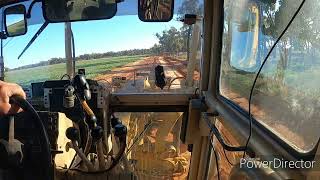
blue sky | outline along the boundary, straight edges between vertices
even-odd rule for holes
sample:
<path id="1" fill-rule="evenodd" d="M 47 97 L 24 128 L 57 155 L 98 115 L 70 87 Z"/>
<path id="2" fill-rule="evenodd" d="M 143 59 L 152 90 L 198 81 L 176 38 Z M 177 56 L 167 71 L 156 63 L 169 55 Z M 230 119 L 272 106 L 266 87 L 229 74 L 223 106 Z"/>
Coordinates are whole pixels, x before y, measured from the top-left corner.
<path id="1" fill-rule="evenodd" d="M 181 22 L 174 20 L 164 23 L 150 23 L 142 22 L 139 20 L 137 15 L 132 15 L 128 16 L 116 16 L 111 19 L 107 20 L 94 21 L 78 22 L 72 23 L 72 28 L 75 36 L 76 56 L 87 53 L 95 53 L 111 51 L 118 51 L 139 48 L 147 48 L 151 47 L 158 42 L 155 34 L 171 27 L 172 26 L 179 28 L 183 25 Z M 28 42 L 39 28 L 41 25 L 33 25 L 28 27 L 28 33 L 23 36 L 16 37 L 11 40 L 9 39 L 4 41 L 5 44 L 10 41 L 4 48 L 4 55 L 5 67 L 13 68 L 42 61 L 47 60 L 53 57 L 65 57 L 64 42 L 64 26 L 63 22 L 58 24 L 50 24 L 42 33 L 32 45 L 19 60 L 17 58 Z"/>

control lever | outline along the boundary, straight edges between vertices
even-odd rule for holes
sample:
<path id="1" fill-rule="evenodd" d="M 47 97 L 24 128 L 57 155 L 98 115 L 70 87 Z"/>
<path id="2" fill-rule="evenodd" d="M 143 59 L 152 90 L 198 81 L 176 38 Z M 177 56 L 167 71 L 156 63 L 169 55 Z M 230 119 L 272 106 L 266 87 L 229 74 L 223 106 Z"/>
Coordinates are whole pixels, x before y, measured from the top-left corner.
<path id="1" fill-rule="evenodd" d="M 37 112 L 30 103 L 20 96 L 15 95 L 11 97 L 10 96 L 9 103 L 11 104 L 15 104 L 24 110 L 32 115 L 34 122 L 35 120 L 35 125 L 40 132 L 40 142 L 42 151 L 41 155 L 43 156 L 43 161 L 42 163 L 44 168 L 42 174 L 49 180 L 53 180 L 54 176 L 52 156 L 50 148 L 50 142 L 44 125 L 38 113 Z M 15 155 L 17 158 L 15 162 L 21 163 L 22 158 L 22 152 L 19 148 L 23 145 L 18 140 L 14 139 L 14 131 L 12 131 L 13 128 L 14 130 L 14 121 L 13 117 L 10 117 L 11 130 L 9 140 L 8 144 L 10 144 L 9 146 L 5 146 L 5 141 L 2 140 L 2 144 L 1 149 L 1 153 L 5 153 L 0 155 L 1 158 L 5 156 L 1 156 L 6 154 L 6 152 L 9 152 L 8 157 L 12 158 L 12 156 L 16 151 Z M 6 164 L 4 160 L 0 159 L 0 164 L 4 163 L 5 164 Z M 7 150 L 6 147 L 10 147 Z M 21 156 L 19 155 L 21 152 Z"/>
<path id="2" fill-rule="evenodd" d="M 90 171 L 94 171 L 94 167 L 93 165 L 88 159 L 81 149 L 78 148 L 77 142 L 79 138 L 79 133 L 78 129 L 77 129 L 73 127 L 69 127 L 66 131 L 66 136 L 70 141 L 71 139 L 71 147 L 75 150 L 78 155 L 82 160 L 85 164 L 88 170 Z"/>
<path id="3" fill-rule="evenodd" d="M 71 97 L 71 101 L 73 99 L 72 94 L 76 94 L 77 98 L 78 98 L 83 109 L 88 116 L 85 121 L 89 128 L 86 145 L 84 151 L 80 150 L 77 144 L 77 137 L 79 137 L 79 131 L 74 128 L 68 129 L 66 133 L 67 137 L 71 140 L 71 143 L 68 143 L 69 146 L 74 148 L 74 149 L 83 161 L 87 167 L 89 171 L 93 172 L 95 168 L 93 164 L 90 162 L 86 156 L 90 149 L 92 145 L 95 145 L 98 159 L 100 172 L 108 171 L 117 165 L 121 158 L 124 153 L 126 146 L 126 142 L 127 128 L 123 125 L 121 121 L 113 116 L 111 123 L 114 130 L 114 135 L 119 139 L 120 143 L 120 147 L 117 155 L 112 156 L 112 163 L 106 170 L 105 155 L 103 149 L 102 137 L 104 132 L 102 127 L 97 124 L 97 119 L 93 111 L 86 101 L 91 99 L 91 94 L 87 80 L 83 74 L 78 74 L 73 78 L 72 83 L 73 89 L 69 87 L 65 91 L 66 104 L 71 107 L 73 106 L 72 102 L 67 99 L 66 97 Z"/>
<path id="4" fill-rule="evenodd" d="M 73 85 L 77 94 L 80 96 L 78 97 L 82 99 L 80 100 L 90 100 L 91 98 L 91 94 L 90 90 L 89 85 L 84 75 L 82 74 L 78 74 L 74 77 L 73 81 Z"/>
<path id="5" fill-rule="evenodd" d="M 103 135 L 103 131 L 101 127 L 99 126 L 97 126 L 97 119 L 94 113 L 87 103 L 88 102 L 86 101 L 91 99 L 91 94 L 88 82 L 83 74 L 79 74 L 74 77 L 73 82 L 74 90 L 70 89 L 71 93 L 75 92 L 78 96 L 80 98 L 81 104 L 84 110 L 89 116 L 90 118 L 87 119 L 86 122 L 88 124 L 89 128 L 91 131 L 91 135 L 93 139 L 94 143 L 95 142 L 99 141 L 102 137 Z"/>
<path id="6" fill-rule="evenodd" d="M 9 119 L 9 128 L 8 141 L 3 139 L 0 139 L 0 167 L 5 169 L 8 168 L 16 168 L 20 166 L 22 162 L 23 158 L 23 154 L 22 149 L 23 145 L 19 140 L 15 139 L 14 138 L 14 116 L 10 116 Z"/>

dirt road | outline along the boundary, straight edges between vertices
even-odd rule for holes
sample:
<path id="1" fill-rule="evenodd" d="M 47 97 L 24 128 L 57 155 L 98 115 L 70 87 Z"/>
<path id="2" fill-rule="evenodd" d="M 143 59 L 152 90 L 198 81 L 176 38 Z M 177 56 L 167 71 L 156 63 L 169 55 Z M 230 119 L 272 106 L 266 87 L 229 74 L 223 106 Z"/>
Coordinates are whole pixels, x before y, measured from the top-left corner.
<path id="1" fill-rule="evenodd" d="M 148 75 L 148 78 L 154 78 L 154 70 L 157 65 L 162 65 L 164 68 L 165 76 L 173 80 L 171 88 L 173 89 L 177 89 L 181 88 L 183 81 L 187 74 L 186 69 L 187 65 L 187 61 L 175 59 L 170 57 L 165 57 L 154 56 L 150 57 L 147 57 L 135 62 L 131 63 L 121 67 L 116 68 L 105 74 L 97 76 L 94 80 L 107 82 L 112 85 L 112 77 L 117 76 L 122 77 L 126 77 L 126 81 L 125 85 L 121 88 L 116 90 L 119 92 L 144 92 L 144 81 Z M 199 73 L 195 72 L 194 80 L 199 80 Z M 152 91 L 160 91 L 158 87 L 157 89 L 152 89 Z"/>

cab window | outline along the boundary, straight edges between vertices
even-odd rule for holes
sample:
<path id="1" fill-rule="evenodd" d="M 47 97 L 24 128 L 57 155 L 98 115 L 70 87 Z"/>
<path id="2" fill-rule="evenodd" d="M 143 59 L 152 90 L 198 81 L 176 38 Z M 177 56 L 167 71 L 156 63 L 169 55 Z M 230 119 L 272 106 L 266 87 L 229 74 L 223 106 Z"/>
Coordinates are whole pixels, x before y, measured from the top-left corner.
<path id="1" fill-rule="evenodd" d="M 254 88 L 251 104 L 251 114 L 256 120 L 293 147 L 302 152 L 310 151 L 318 141 L 319 137 L 318 131 L 320 124 L 318 120 L 320 103 L 319 82 L 317 78 L 320 71 L 320 48 L 319 43 L 320 35 L 319 31 L 320 23 L 320 19 L 317 12 L 317 6 L 319 9 L 319 2 L 315 0 L 311 0 L 306 2 L 301 10 L 289 28 L 271 53 L 265 64 Z M 256 1 L 238 0 L 234 1 L 226 0 L 224 6 L 224 20 L 223 43 L 221 58 L 220 85 L 220 95 L 239 107 L 244 112 L 248 112 L 250 91 L 252 87 L 254 79 L 264 59 L 275 42 L 288 23 L 300 4 L 302 0 L 295 0 L 294 3 L 287 1 Z"/>

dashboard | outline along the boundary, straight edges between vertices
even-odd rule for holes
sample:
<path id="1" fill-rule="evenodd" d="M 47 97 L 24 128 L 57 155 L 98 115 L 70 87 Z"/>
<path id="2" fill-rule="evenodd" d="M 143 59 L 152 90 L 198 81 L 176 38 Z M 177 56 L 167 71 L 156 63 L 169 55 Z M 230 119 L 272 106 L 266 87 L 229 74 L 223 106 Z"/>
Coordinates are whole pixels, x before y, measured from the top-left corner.
<path id="1" fill-rule="evenodd" d="M 86 116 L 82 109 L 77 105 L 81 104 L 75 99 L 75 106 L 71 108 L 67 108 L 64 106 L 65 94 L 65 90 L 70 82 L 69 80 L 59 80 L 55 81 L 50 81 L 35 83 L 32 84 L 32 90 L 28 100 L 36 109 L 44 125 L 49 138 L 53 160 L 57 154 L 63 153 L 59 147 L 64 147 L 66 144 L 58 145 L 58 139 L 59 133 L 65 135 L 66 131 L 59 129 L 59 121 L 63 121 L 63 119 L 59 119 L 59 112 L 63 113 L 71 120 L 79 124 L 80 132 L 82 131 L 80 139 L 80 147 L 85 146 L 81 142 L 86 142 L 87 136 L 86 138 L 85 124 L 83 120 Z M 14 138 L 22 143 L 23 160 L 19 167 L 14 169 L 6 167 L 6 163 L 0 161 L 0 180 L 41 180 L 46 179 L 44 172 L 45 167 L 43 166 L 45 160 L 41 143 L 43 140 L 40 131 L 36 125 L 32 115 L 27 112 L 22 112 L 14 115 Z M 88 102 L 89 105 L 95 113 L 100 121 L 96 122 L 101 126 L 103 126 L 102 120 L 104 116 L 102 108 L 104 104 L 103 97 L 103 90 L 96 81 L 88 80 L 90 86 L 91 98 Z M 9 127 L 9 116 L 0 117 L 0 138 L 8 141 Z"/>

